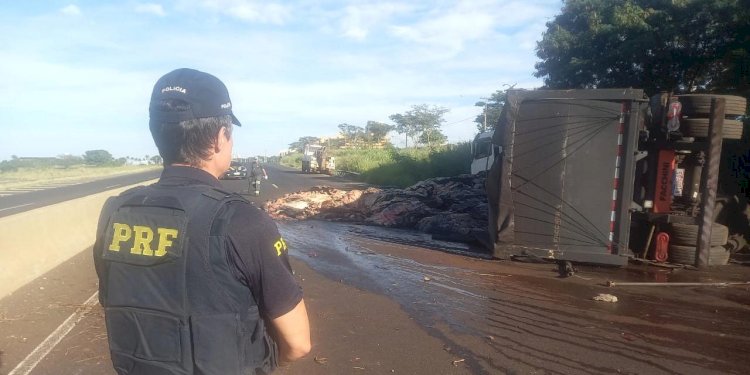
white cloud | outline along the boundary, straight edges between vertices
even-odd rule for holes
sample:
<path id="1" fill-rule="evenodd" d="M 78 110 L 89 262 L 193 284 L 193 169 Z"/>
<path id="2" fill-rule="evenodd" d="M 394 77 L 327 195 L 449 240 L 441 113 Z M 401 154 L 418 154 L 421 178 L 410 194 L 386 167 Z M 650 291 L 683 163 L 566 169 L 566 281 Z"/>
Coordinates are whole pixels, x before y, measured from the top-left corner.
<path id="1" fill-rule="evenodd" d="M 78 16 L 82 14 L 82 13 L 79 7 L 73 4 L 70 4 L 60 9 L 60 12 L 66 15 L 74 16 Z"/>
<path id="2" fill-rule="evenodd" d="M 291 8 L 278 3 L 252 0 L 204 0 L 199 4 L 203 9 L 211 11 L 215 13 L 224 15 L 244 21 L 266 23 L 281 25 L 285 24 L 289 19 L 291 15 Z"/>
<path id="3" fill-rule="evenodd" d="M 465 51 L 468 45 L 473 45 L 479 42 L 491 42 L 501 38 L 512 38 L 512 40 L 503 39 L 501 43 L 495 42 L 491 48 L 501 48 L 533 50 L 536 39 L 530 40 L 526 37 L 538 38 L 540 32 L 546 29 L 545 23 L 551 15 L 551 10 L 556 8 L 549 5 L 553 0 L 499 2 L 490 0 L 479 0 L 477 1 L 461 1 L 449 7 L 434 7 L 414 21 L 391 25 L 389 29 L 392 35 L 402 40 L 416 44 L 413 55 L 429 60 L 437 58 L 442 59 L 449 59 Z"/>
<path id="4" fill-rule="evenodd" d="M 401 14 L 409 10 L 408 6 L 397 3 L 387 3 L 375 2 L 377 3 L 365 4 L 349 5 L 345 8 L 343 16 L 340 23 L 341 30 L 344 36 L 356 40 L 364 40 L 368 35 L 371 29 L 384 22 L 394 15 Z"/>
<path id="5" fill-rule="evenodd" d="M 465 42 L 481 39 L 492 35 L 493 29 L 496 25 L 497 21 L 488 10 L 461 1 L 457 6 L 450 8 L 439 8 L 427 14 L 419 21 L 413 24 L 395 25 L 391 27 L 391 31 L 394 36 L 409 41 L 440 48 L 445 56 L 451 56 L 463 50 Z"/>
<path id="6" fill-rule="evenodd" d="M 135 10 L 138 13 L 144 13 L 151 14 L 162 17 L 166 15 L 166 14 L 163 8 L 160 4 L 148 3 L 140 4 L 136 5 Z"/>

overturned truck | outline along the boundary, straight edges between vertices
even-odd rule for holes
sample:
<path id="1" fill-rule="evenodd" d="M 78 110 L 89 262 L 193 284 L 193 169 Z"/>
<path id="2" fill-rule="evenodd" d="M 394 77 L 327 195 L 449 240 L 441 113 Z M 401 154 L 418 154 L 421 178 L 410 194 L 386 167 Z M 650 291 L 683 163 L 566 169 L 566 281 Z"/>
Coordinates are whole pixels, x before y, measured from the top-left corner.
<path id="1" fill-rule="evenodd" d="M 486 185 L 489 207 L 489 229 L 493 256 L 500 259 L 521 255 L 563 261 L 623 265 L 633 256 L 651 258 L 663 261 L 676 259 L 696 265 L 725 264 L 728 257 L 726 228 L 713 223 L 719 157 L 723 138 L 736 139 L 742 136 L 742 124 L 731 118 L 737 114 L 744 114 L 745 102 L 743 98 L 706 95 L 675 97 L 665 94 L 649 99 L 638 89 L 601 89 L 597 90 L 513 90 L 509 91 L 505 108 L 491 141 L 502 149 L 488 172 Z M 685 170 L 694 172 L 691 178 L 685 178 Z M 681 109 L 679 100 L 688 105 Z"/>

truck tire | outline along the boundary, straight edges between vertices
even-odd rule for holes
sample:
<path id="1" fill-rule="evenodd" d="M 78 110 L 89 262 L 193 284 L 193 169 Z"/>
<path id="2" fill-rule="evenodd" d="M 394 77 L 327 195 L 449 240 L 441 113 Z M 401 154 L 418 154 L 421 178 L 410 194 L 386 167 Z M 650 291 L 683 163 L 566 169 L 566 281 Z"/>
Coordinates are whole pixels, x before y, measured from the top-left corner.
<path id="1" fill-rule="evenodd" d="M 684 136 L 703 138 L 708 138 L 709 118 L 689 118 L 680 120 L 680 127 L 681 131 Z M 727 139 L 741 139 L 743 131 L 743 123 L 739 120 L 735 120 L 725 119 L 724 121 L 722 138 Z"/>
<path id="2" fill-rule="evenodd" d="M 671 231 L 670 242 L 671 244 L 685 246 L 696 246 L 698 237 L 699 227 L 700 226 L 691 224 L 672 223 L 670 233 Z M 728 239 L 728 227 L 721 224 L 714 223 L 712 227 L 710 246 L 722 246 L 726 244 Z"/>
<path id="3" fill-rule="evenodd" d="M 709 115 L 710 113 L 711 102 L 712 98 L 725 98 L 725 116 L 740 116 L 745 114 L 746 110 L 747 102 L 745 98 L 739 96 L 704 94 L 687 94 L 685 95 L 679 95 L 678 99 L 682 105 L 682 114 L 687 116 L 704 115 Z"/>
<path id="4" fill-rule="evenodd" d="M 695 262 L 696 247 L 692 246 L 670 245 L 669 250 L 669 258 L 671 263 L 693 265 Z M 728 250 L 721 246 L 716 246 L 710 248 L 709 260 L 708 265 L 724 265 L 728 264 L 730 253 Z"/>

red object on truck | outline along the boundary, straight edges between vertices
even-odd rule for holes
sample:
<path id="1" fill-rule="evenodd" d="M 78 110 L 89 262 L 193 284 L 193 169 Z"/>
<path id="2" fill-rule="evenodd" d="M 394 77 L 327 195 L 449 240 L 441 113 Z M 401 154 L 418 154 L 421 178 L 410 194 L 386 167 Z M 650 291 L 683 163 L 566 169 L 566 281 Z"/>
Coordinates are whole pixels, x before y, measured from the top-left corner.
<path id="1" fill-rule="evenodd" d="M 655 244 L 654 249 L 654 253 L 653 255 L 655 260 L 659 262 L 666 262 L 668 258 L 669 234 L 665 232 L 659 232 L 656 236 Z"/>
<path id="2" fill-rule="evenodd" d="M 653 212 L 656 213 L 669 213 L 671 209 L 673 190 L 673 178 L 675 167 L 675 151 L 673 150 L 664 149 L 659 151 L 658 157 L 656 186 L 655 188 Z"/>

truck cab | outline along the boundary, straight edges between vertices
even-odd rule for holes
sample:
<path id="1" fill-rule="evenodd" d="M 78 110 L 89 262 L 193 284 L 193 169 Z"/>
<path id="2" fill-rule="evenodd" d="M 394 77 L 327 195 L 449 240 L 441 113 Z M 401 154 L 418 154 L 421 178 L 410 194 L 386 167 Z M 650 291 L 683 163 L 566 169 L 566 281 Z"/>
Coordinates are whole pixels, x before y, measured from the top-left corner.
<path id="1" fill-rule="evenodd" d="M 492 138 L 495 130 L 491 130 L 477 134 L 471 144 L 472 161 L 471 164 L 471 174 L 476 174 L 484 171 L 488 171 L 492 166 L 496 158 L 502 151 L 502 147 L 497 145 L 492 145 Z"/>
<path id="2" fill-rule="evenodd" d="M 302 172 L 310 173 L 319 169 L 318 163 L 317 162 L 316 153 L 324 147 L 316 144 L 305 144 L 302 157 Z"/>

